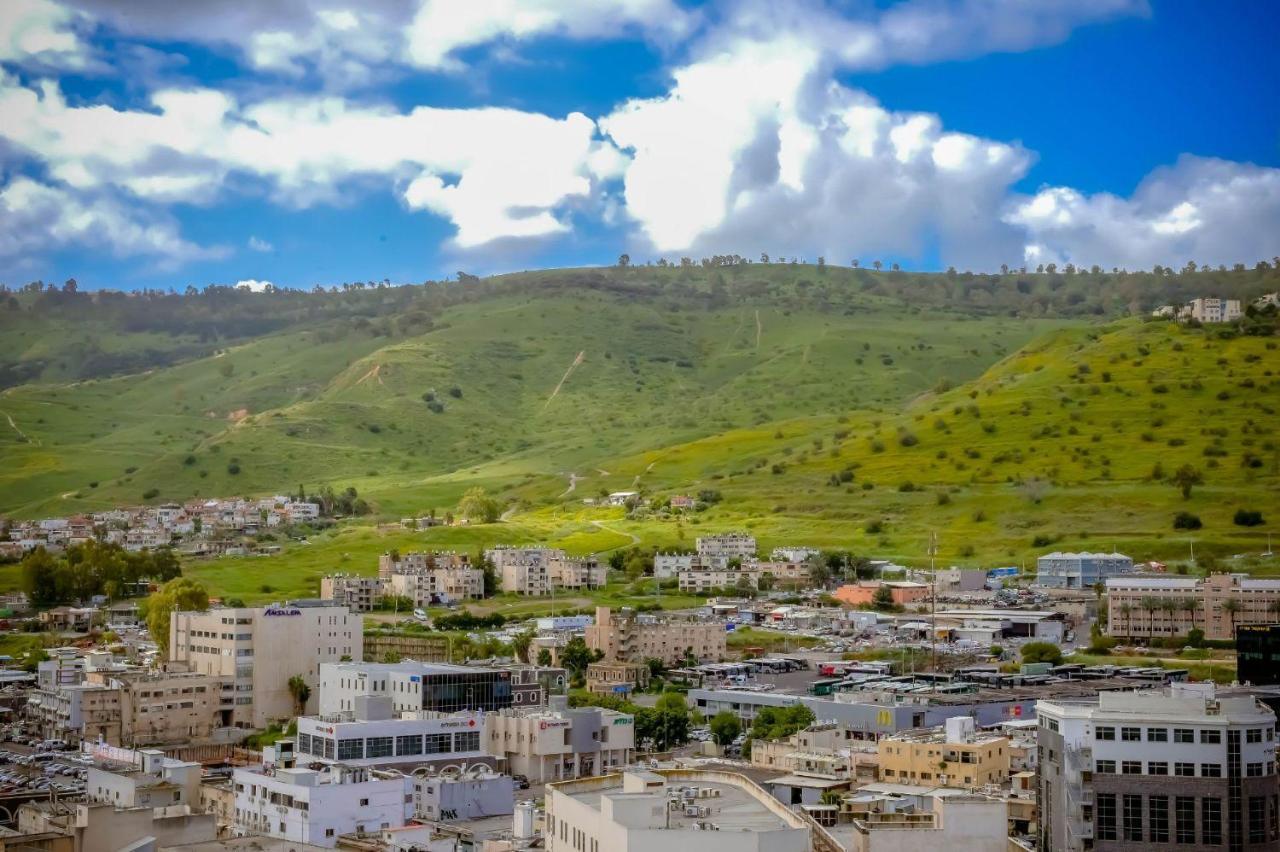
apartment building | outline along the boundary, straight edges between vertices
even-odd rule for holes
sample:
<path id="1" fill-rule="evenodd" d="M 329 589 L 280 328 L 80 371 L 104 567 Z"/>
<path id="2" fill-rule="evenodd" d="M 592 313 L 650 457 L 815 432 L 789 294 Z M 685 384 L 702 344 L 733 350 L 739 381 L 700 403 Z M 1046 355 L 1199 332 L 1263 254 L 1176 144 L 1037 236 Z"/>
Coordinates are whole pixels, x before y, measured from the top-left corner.
<path id="1" fill-rule="evenodd" d="M 120 690 L 93 683 L 74 683 L 41 690 L 30 696 L 27 703 L 27 713 L 37 724 L 42 737 L 49 739 L 60 739 L 73 744 L 86 740 L 101 740 L 116 744 L 121 742 Z"/>
<path id="2" fill-rule="evenodd" d="M 485 592 L 483 571 L 477 566 L 472 566 L 469 555 L 451 552 L 411 552 L 395 560 L 392 554 L 383 554 L 379 561 L 379 577 L 385 581 L 387 593 L 413 598 L 415 606 L 425 606 L 459 600 L 482 598 Z"/>
<path id="3" fill-rule="evenodd" d="M 369 612 L 375 610 L 385 593 L 385 582 L 382 578 L 344 574 L 324 576 L 321 580 L 320 594 L 322 599 L 331 600 L 336 604 L 346 606 L 353 612 Z"/>
<path id="4" fill-rule="evenodd" d="M 202 612 L 176 612 L 171 616 L 169 660 L 192 671 L 221 677 L 231 684 L 232 702 L 230 725 L 237 728 L 262 729 L 275 720 L 289 719 L 298 712 L 287 684 L 292 676 L 301 675 L 311 688 L 312 695 L 305 710 L 316 709 L 321 664 L 361 659 L 363 650 L 362 616 L 326 600 L 303 600 L 261 607 L 217 608 Z"/>
<path id="5" fill-rule="evenodd" d="M 1182 315 L 1203 323 L 1218 323 L 1229 322 L 1239 319 L 1242 315 L 1241 302 L 1237 300 L 1201 297 L 1188 302 L 1183 311 Z"/>
<path id="6" fill-rule="evenodd" d="M 570 557 L 561 549 L 545 547 L 522 547 L 500 546 L 486 551 L 486 558 L 493 564 L 504 592 L 534 596 L 547 595 L 556 590 L 575 590 L 599 588 L 607 582 L 607 566 L 600 563 L 595 556 L 581 557 Z"/>
<path id="7" fill-rule="evenodd" d="M 730 772 L 684 769 L 621 773 L 599 778 L 564 781 L 547 785 L 545 847 L 548 852 L 721 852 L 805 852 L 841 849 L 835 840 L 798 813 L 779 802 L 745 776 Z M 812 835 L 822 831 L 824 843 L 820 844 Z"/>
<path id="8" fill-rule="evenodd" d="M 716 589 L 732 589 L 736 587 L 758 588 L 761 572 L 754 567 L 745 565 L 738 568 L 725 567 L 720 569 L 692 570 L 677 574 L 679 591 L 697 594 L 704 594 Z"/>
<path id="9" fill-rule="evenodd" d="M 565 697 L 554 697 L 547 709 L 508 709 L 484 715 L 484 746 L 489 753 L 505 759 L 510 772 L 525 775 L 532 784 L 609 774 L 632 762 L 635 746 L 634 717 L 629 714 L 593 707 L 569 709 Z"/>
<path id="10" fill-rule="evenodd" d="M 720 661 L 727 655 L 726 634 L 723 624 L 712 620 L 681 619 L 638 614 L 626 607 L 616 614 L 608 607 L 596 607 L 595 624 L 585 629 L 585 640 L 589 648 L 601 651 L 606 662 L 642 662 L 651 658 L 661 659 L 668 665 L 680 665 L 689 657 L 702 661 Z"/>
<path id="11" fill-rule="evenodd" d="M 1212 683 L 1181 683 L 1159 690 L 1102 693 L 1093 701 L 1038 701 L 1040 848 L 1043 852 L 1155 852 L 1172 848 L 1227 849 L 1255 852 L 1280 848 L 1280 790 L 1276 776 L 1276 715 L 1269 707 L 1250 694 L 1217 694 Z"/>
<path id="12" fill-rule="evenodd" d="M 976 732 L 973 718 L 955 717 L 947 720 L 942 727 L 901 733 L 878 741 L 878 753 L 881 778 L 887 782 L 969 788 L 973 789 L 989 785 L 1001 785 L 1009 780 L 1011 769 L 1011 750 L 1008 738 Z"/>
<path id="13" fill-rule="evenodd" d="M 730 532 L 726 533 L 698 537 L 695 544 L 697 553 L 704 558 L 717 559 L 739 559 L 743 560 L 754 559 L 757 554 L 757 543 L 755 537 L 743 532 Z"/>
<path id="14" fill-rule="evenodd" d="M 367 696 L 387 696 L 392 698 L 392 713 L 427 711 L 451 713 L 467 710 L 491 711 L 511 707 L 513 700 L 511 671 L 490 668 L 405 661 L 397 663 L 325 663 L 320 666 L 319 689 L 319 713 L 324 716 L 355 711 L 358 699 Z"/>
<path id="15" fill-rule="evenodd" d="M 1280 579 L 1252 579 L 1247 575 L 1222 573 L 1203 578 L 1139 576 L 1108 579 L 1106 583 L 1108 603 L 1107 635 L 1125 638 L 1142 638 L 1185 635 L 1193 628 L 1203 630 L 1208 639 L 1234 639 L 1237 627 L 1280 622 Z"/>
<path id="16" fill-rule="evenodd" d="M 776 740 L 755 740 L 751 749 L 751 764 L 762 769 L 769 769 L 788 774 L 797 774 L 832 779 L 849 778 L 855 755 L 851 750 L 850 732 L 841 726 L 828 723 L 813 724 L 787 738 Z"/>
<path id="17" fill-rule="evenodd" d="M 129 747 L 189 744 L 206 742 L 221 728 L 230 727 L 234 710 L 234 694 L 232 681 L 224 677 L 195 672 L 172 672 L 161 670 L 139 670 L 124 672 L 107 670 L 88 672 L 85 686 L 98 686 L 105 691 L 99 694 L 104 704 L 115 705 L 117 731 L 114 738 L 108 734 L 102 738 L 106 742 Z M 96 725 L 101 726 L 106 715 L 105 706 L 98 722 L 86 716 L 84 720 L 86 739 Z M 85 693 L 85 697 L 92 701 L 94 693 Z"/>
<path id="18" fill-rule="evenodd" d="M 1090 553 L 1054 552 L 1037 558 L 1037 575 L 1035 585 L 1051 588 L 1078 589 L 1089 589 L 1112 577 L 1132 573 L 1133 563 L 1130 557 L 1117 553 Z"/>

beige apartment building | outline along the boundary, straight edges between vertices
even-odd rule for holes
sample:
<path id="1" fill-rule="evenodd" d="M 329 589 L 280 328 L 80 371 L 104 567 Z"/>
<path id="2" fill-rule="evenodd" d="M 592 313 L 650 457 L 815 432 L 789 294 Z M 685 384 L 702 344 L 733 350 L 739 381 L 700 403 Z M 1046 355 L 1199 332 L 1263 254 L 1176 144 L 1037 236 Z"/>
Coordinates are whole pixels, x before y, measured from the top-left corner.
<path id="1" fill-rule="evenodd" d="M 288 686 L 289 678 L 300 674 L 312 689 L 306 712 L 315 712 L 319 689 L 319 665 L 363 659 L 362 616 L 330 601 L 304 600 L 260 607 L 218 608 L 203 612 L 174 612 L 170 624 L 170 662 L 185 666 L 187 670 L 221 678 L 232 686 L 220 691 L 231 700 L 230 726 L 246 729 L 263 729 L 273 721 L 291 718 L 298 712 Z"/>
<path id="2" fill-rule="evenodd" d="M 484 576 L 482 571 L 469 566 L 426 569 L 415 571 L 393 573 L 386 582 L 385 591 L 389 594 L 412 599 L 414 607 L 425 607 L 447 602 L 479 598 L 484 596 Z"/>
<path id="3" fill-rule="evenodd" d="M 651 658 L 661 659 L 666 665 L 680 665 L 689 655 L 700 661 L 720 661 L 727 656 L 726 632 L 723 624 L 709 620 L 681 619 L 636 613 L 627 607 L 615 614 L 609 607 L 596 607 L 595 624 L 585 628 L 585 641 L 590 649 L 602 651 L 604 661 L 643 662 Z"/>
<path id="4" fill-rule="evenodd" d="M 516 547 L 500 546 L 486 551 L 486 558 L 494 565 L 503 592 L 533 596 L 548 595 L 557 590 L 582 590 L 602 587 L 607 582 L 607 566 L 600 563 L 595 556 L 570 557 L 562 549 L 543 547 Z"/>
<path id="5" fill-rule="evenodd" d="M 1111 578 L 1107 580 L 1108 615 L 1107 634 L 1121 638 L 1148 638 L 1186 635 L 1193 627 L 1203 630 L 1207 639 L 1233 639 L 1235 626 L 1280 622 L 1280 579 L 1253 579 L 1244 574 L 1223 574 L 1200 578 L 1159 576 Z"/>
<path id="6" fill-rule="evenodd" d="M 553 697 L 549 709 L 504 709 L 485 715 L 484 748 L 491 754 L 505 758 L 510 772 L 525 775 L 532 784 L 610 774 L 633 762 L 635 744 L 635 724 L 631 715 L 601 708 L 588 707 L 568 709 L 564 697 Z"/>
<path id="7" fill-rule="evenodd" d="M 378 577 L 339 574 L 326 576 L 321 579 L 320 595 L 322 599 L 331 600 L 338 604 L 345 605 L 353 612 L 370 612 L 376 608 L 384 594 L 385 581 Z"/>
<path id="8" fill-rule="evenodd" d="M 109 733 L 101 737 L 108 743 L 127 747 L 200 743 L 209 740 L 217 729 L 230 726 L 234 704 L 230 681 L 224 677 L 192 672 L 171 672 L 156 670 L 121 672 L 107 670 L 88 672 L 85 686 L 98 687 L 102 709 L 94 719 L 86 713 L 84 719 L 85 739 L 94 739 L 93 731 L 102 727 L 108 714 L 114 714 L 114 736 Z"/>
<path id="9" fill-rule="evenodd" d="M 784 739 L 754 741 L 751 750 L 751 762 L 753 766 L 774 770 L 782 774 L 799 774 L 834 779 L 849 778 L 852 760 L 847 751 L 852 745 L 846 730 L 836 724 L 815 724 Z"/>
<path id="10" fill-rule="evenodd" d="M 1010 778 L 1011 754 L 1008 738 L 977 733 L 971 717 L 955 717 L 947 720 L 943 728 L 914 730 L 879 740 L 878 747 L 881 778 L 886 782 L 972 788 L 1005 783 Z"/>

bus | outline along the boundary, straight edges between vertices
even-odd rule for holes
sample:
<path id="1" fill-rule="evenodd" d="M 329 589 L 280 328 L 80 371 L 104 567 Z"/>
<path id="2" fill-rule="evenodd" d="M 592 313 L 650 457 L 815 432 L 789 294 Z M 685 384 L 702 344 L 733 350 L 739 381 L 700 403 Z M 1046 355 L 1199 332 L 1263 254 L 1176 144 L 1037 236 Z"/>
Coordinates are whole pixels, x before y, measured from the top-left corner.
<path id="1" fill-rule="evenodd" d="M 808 690 L 809 693 L 816 696 L 828 696 L 833 694 L 842 682 L 841 678 L 829 678 L 815 681 L 809 685 Z"/>

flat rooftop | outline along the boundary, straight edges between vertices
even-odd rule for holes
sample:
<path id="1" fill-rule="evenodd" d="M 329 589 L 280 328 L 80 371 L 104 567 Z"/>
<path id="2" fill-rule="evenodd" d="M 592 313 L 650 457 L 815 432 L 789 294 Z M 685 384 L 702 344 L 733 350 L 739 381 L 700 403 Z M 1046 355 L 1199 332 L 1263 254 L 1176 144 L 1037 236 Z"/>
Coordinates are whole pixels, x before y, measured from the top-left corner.
<path id="1" fill-rule="evenodd" d="M 669 811 L 669 830 L 693 830 L 696 822 L 712 822 L 719 826 L 721 831 L 773 831 L 795 828 L 767 808 L 762 802 L 744 788 L 738 785 L 705 781 L 677 781 L 667 780 L 661 789 L 664 796 L 671 796 L 684 788 L 709 788 L 720 793 L 709 797 L 687 799 L 688 804 L 711 808 L 708 816 L 686 817 L 683 808 Z M 561 790 L 580 802 L 600 811 L 602 797 L 607 796 L 617 799 L 653 796 L 655 791 L 639 793 L 623 793 L 622 776 L 617 776 L 617 783 L 609 787 L 587 789 L 580 792 Z"/>

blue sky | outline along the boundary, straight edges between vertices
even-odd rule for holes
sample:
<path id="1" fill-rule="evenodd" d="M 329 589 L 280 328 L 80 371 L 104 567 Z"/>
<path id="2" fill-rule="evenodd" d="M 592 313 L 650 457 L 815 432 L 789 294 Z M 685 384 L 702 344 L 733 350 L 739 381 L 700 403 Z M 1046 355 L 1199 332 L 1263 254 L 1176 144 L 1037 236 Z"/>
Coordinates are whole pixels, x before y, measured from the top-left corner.
<path id="1" fill-rule="evenodd" d="M 180 4 L 135 0 L 124 15 L 108 0 L 7 0 L 0 8 L 0 283 L 77 278 L 82 286 L 129 288 L 260 282 L 303 287 L 357 280 L 423 281 L 455 273 L 608 263 L 626 251 L 637 261 L 725 253 L 897 261 L 913 269 L 1031 267 L 1050 262 L 1137 268 L 1160 264 L 1253 262 L 1280 254 L 1280 65 L 1273 43 L 1280 7 L 1258 2 L 1187 3 L 1132 0 L 907 0 L 903 3 L 634 0 L 396 0 Z"/>

